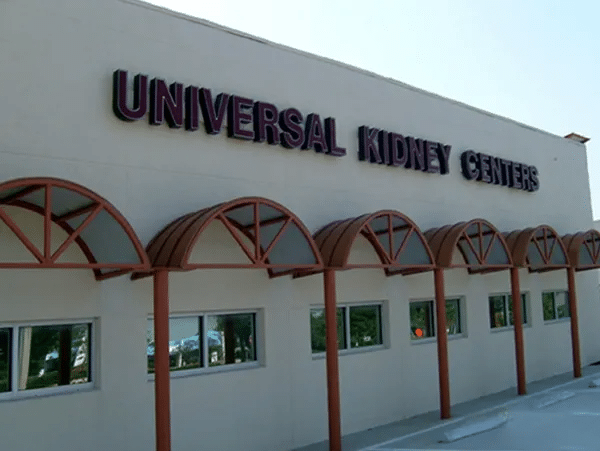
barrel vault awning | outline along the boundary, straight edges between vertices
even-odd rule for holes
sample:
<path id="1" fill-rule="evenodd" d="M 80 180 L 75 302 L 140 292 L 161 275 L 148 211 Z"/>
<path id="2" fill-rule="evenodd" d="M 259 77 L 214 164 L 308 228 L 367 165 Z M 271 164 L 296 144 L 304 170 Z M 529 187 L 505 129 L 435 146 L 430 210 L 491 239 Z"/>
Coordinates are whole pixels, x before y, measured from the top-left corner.
<path id="1" fill-rule="evenodd" d="M 308 270 L 321 270 L 323 265 L 320 253 L 309 231 L 299 218 L 285 207 L 268 199 L 256 197 L 248 197 L 236 199 L 184 215 L 170 223 L 151 240 L 147 247 L 147 252 L 153 269 L 176 271 L 189 271 L 195 269 L 224 268 L 259 268 L 266 269 L 271 277 L 281 276 L 299 269 Z M 239 246 L 247 258 L 247 262 L 190 262 L 192 250 L 206 229 L 213 223 L 221 223 Z M 135 278 L 150 275 L 146 272 L 135 274 Z"/>
<path id="2" fill-rule="evenodd" d="M 149 262 L 144 249 L 131 226 L 119 211 L 106 200 L 87 188 L 69 181 L 53 178 L 23 178 L 0 183 L 0 219 L 10 230 L 27 252 L 28 257 L 16 260 L 0 260 L 0 268 L 91 268 L 97 279 L 104 279 L 136 270 L 148 270 Z M 40 222 L 35 224 L 25 222 L 19 217 L 18 209 L 24 209 L 41 215 Z M 86 259 L 69 259 L 67 249 L 74 244 L 79 247 Z M 53 224 L 63 230 L 57 229 Z"/>
<path id="3" fill-rule="evenodd" d="M 325 267 L 337 270 L 342 270 L 358 268 L 382 268 L 387 275 L 412 273 L 432 270 L 435 266 L 432 253 L 423 234 L 413 221 L 401 213 L 393 210 L 382 210 L 374 213 L 332 222 L 315 233 L 315 241 L 321 252 Z M 364 237 L 371 245 L 379 258 L 379 262 L 349 262 L 350 253 L 354 244 L 359 236 Z"/>
<path id="4" fill-rule="evenodd" d="M 506 240 L 510 247 L 515 267 L 528 268 L 530 272 L 545 272 L 569 267 L 569 260 L 566 248 L 562 240 L 553 228 L 547 225 L 541 225 L 534 228 L 529 228 L 515 231 L 505 234 Z"/>
<path id="5" fill-rule="evenodd" d="M 562 241 L 567 249 L 567 253 L 570 263 L 576 271 L 580 271 L 600 268 L 600 232 L 593 229 L 584 232 L 580 232 L 570 235 L 566 235 L 562 237 Z"/>
<path id="6" fill-rule="evenodd" d="M 503 235 L 490 223 L 483 219 L 474 219 L 467 222 L 462 222 L 428 230 L 425 235 L 435 256 L 437 265 L 444 268 L 466 268 L 471 273 L 484 273 L 508 269 L 513 263 L 509 249 Z M 462 257 L 462 261 L 457 261 L 454 256 L 457 249 Z"/>

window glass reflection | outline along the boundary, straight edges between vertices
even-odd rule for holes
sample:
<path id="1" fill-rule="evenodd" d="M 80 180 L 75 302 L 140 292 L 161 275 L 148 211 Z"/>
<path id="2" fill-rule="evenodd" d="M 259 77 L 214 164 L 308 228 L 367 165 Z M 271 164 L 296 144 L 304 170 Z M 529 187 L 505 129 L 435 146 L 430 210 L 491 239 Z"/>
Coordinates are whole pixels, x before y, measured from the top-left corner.
<path id="1" fill-rule="evenodd" d="M 11 369 L 11 345 L 11 328 L 0 328 L 0 392 L 11 391 L 10 377 Z"/>
<path id="2" fill-rule="evenodd" d="M 188 317 L 184 318 L 169 318 L 169 365 L 170 371 L 178 371 L 202 367 L 201 324 L 201 317 Z M 147 339 L 147 351 L 148 373 L 154 373 L 155 342 L 154 333 L 154 320 L 148 320 Z"/>
<path id="3" fill-rule="evenodd" d="M 320 353 L 326 351 L 326 333 L 325 310 L 322 308 L 313 308 L 310 312 L 311 338 L 311 347 L 313 353 Z M 338 345 L 338 349 L 346 349 L 346 341 L 345 337 L 346 333 L 344 307 L 338 307 L 336 311 Z"/>
<path id="4" fill-rule="evenodd" d="M 19 375 L 18 386 L 19 390 L 24 390 L 90 382 L 90 336 L 91 324 L 83 324 L 70 325 L 34 326 L 19 328 Z"/>
<path id="5" fill-rule="evenodd" d="M 215 366 L 226 365 L 253 361 L 257 361 L 255 345 L 256 341 L 255 333 L 254 314 L 228 314 L 224 315 L 215 315 L 207 316 L 207 334 L 208 366 Z"/>
<path id="6" fill-rule="evenodd" d="M 410 302 L 410 313 L 411 335 L 411 339 L 415 340 L 434 336 L 433 309 L 433 302 L 431 301 Z"/>
<path id="7" fill-rule="evenodd" d="M 356 306 L 350 307 L 349 313 L 350 335 L 350 344 L 352 348 L 371 346 L 382 344 L 381 321 L 381 305 L 372 305 L 370 306 Z"/>

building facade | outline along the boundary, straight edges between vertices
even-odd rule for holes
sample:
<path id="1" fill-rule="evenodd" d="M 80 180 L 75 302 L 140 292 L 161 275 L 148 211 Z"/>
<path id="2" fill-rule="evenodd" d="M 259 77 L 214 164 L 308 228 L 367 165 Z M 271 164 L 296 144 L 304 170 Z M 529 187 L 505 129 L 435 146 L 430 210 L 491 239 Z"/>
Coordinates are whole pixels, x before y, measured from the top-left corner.
<path id="1" fill-rule="evenodd" d="M 170 433 L 173 450 L 206 449 L 289 450 L 328 438 L 328 416 L 322 263 L 303 242 L 332 222 L 383 211 L 402 213 L 423 232 L 479 218 L 503 233 L 549 225 L 540 242 L 559 250 L 556 238 L 593 228 L 585 146 L 389 79 L 133 0 L 79 1 L 6 0 L 0 3 L 1 118 L 0 125 L 0 230 L 3 300 L 0 304 L 0 427 L 6 449 L 151 449 L 155 447 L 155 339 L 153 322 L 155 287 L 148 276 L 153 266 L 169 270 Z M 439 408 L 439 352 L 433 271 L 395 275 L 380 265 L 385 246 L 400 253 L 400 242 L 375 245 L 363 227 L 345 261 L 362 267 L 334 272 L 339 318 L 339 388 L 342 432 L 351 433 Z M 499 271 L 482 273 L 451 265 L 444 271 L 449 385 L 452 404 L 516 386 L 510 261 Z M 518 272 L 523 300 L 524 373 L 530 382 L 573 368 L 566 260 L 545 272 L 528 271 L 537 263 L 530 260 Z M 185 256 L 189 271 L 144 252 L 164 228 L 183 215 L 221 204 L 241 210 L 214 210 L 217 220 L 206 222 Z M 596 273 L 577 272 L 581 364 L 600 361 L 596 322 L 600 314 Z M 284 214 L 278 229 L 243 227 L 244 219 L 273 215 Z M 277 260 L 283 269 L 305 269 L 279 277 L 269 263 Z M 496 252 L 482 232 L 479 244 L 483 254 Z M 450 262 L 459 265 L 469 252 L 455 249 Z M 255 198 L 251 212 L 234 199 Z M 406 248 L 417 255 L 420 250 L 406 238 Z M 254 239 L 262 245 L 248 254 Z M 280 249 L 275 241 L 290 236 Z M 246 234 L 234 235 L 232 224 Z M 244 267 L 250 258 L 256 269 Z"/>

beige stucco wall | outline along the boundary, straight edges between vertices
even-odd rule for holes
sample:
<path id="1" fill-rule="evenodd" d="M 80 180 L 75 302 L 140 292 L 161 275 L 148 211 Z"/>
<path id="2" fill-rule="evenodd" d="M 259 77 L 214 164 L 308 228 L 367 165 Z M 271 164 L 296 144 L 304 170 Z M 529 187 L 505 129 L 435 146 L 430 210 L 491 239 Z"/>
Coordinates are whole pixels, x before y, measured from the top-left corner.
<path id="1" fill-rule="evenodd" d="M 144 244 L 167 223 L 182 214 L 240 196 L 261 195 L 281 203 L 298 215 L 312 232 L 330 221 L 383 209 L 396 209 L 410 216 L 423 230 L 476 217 L 486 218 L 502 231 L 548 223 L 561 234 L 591 228 L 592 221 L 584 146 L 364 72 L 140 4 L 118 0 L 94 1 L 0 0 L 0 180 L 31 176 L 59 177 L 80 183 L 109 200 L 130 222 Z M 171 275 L 171 310 L 179 314 L 251 309 L 259 312 L 261 359 L 257 368 L 172 379 L 173 450 L 290 449 L 327 438 L 325 361 L 311 357 L 309 310 L 322 303 L 322 277 L 268 279 L 266 273 L 231 269 Z M 3 322 L 95 318 L 97 364 L 94 390 L 66 395 L 0 402 L 0 429 L 5 449 L 112 449 L 149 450 L 154 444 L 153 383 L 146 378 L 146 321 L 152 310 L 152 280 L 131 281 L 124 277 L 99 283 L 86 271 L 4 271 L 0 272 L 3 294 L 0 317 Z M 340 356 L 343 432 L 348 433 L 438 408 L 436 343 L 410 343 L 408 300 L 433 298 L 433 275 L 387 278 L 381 271 L 365 270 L 337 274 L 339 302 L 384 301 L 385 349 Z M 244 96 L 337 119 L 338 143 L 349 150 L 342 158 L 226 138 L 225 130 L 218 136 L 148 125 L 147 120 L 123 123 L 112 112 L 112 72 L 119 68 Z M 490 332 L 487 294 L 510 291 L 508 273 L 470 277 L 463 269 L 446 273 L 447 296 L 464 296 L 466 335 L 449 342 L 452 402 L 460 402 L 515 385 L 513 338 L 511 331 Z M 533 275 L 521 270 L 521 288 L 530 294 L 530 326 L 525 329 L 527 374 L 530 381 L 571 369 L 569 322 L 543 323 L 541 293 L 544 289 L 566 289 L 565 272 Z M 362 124 L 452 145 L 449 176 L 434 175 L 358 162 L 356 132 Z M 467 181 L 461 176 L 459 156 L 466 148 L 534 165 L 539 169 L 541 188 L 535 194 Z M 578 274 L 583 363 L 600 360 L 600 347 L 595 326 L 599 313 L 596 274 Z M 203 242 L 197 258 L 223 251 L 217 229 L 214 241 Z"/>

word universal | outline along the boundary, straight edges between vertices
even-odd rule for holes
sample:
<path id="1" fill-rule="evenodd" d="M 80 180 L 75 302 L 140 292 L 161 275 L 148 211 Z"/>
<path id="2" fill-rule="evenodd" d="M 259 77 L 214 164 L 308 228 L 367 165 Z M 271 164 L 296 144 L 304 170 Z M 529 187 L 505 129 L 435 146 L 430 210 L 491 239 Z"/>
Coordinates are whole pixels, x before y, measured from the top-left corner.
<path id="1" fill-rule="evenodd" d="M 206 133 L 214 135 L 221 133 L 226 117 L 228 137 L 283 146 L 288 149 L 297 148 L 337 156 L 346 156 L 346 149 L 337 145 L 335 118 L 329 117 L 321 121 L 320 114 L 312 113 L 305 116 L 296 108 L 287 108 L 280 111 L 275 105 L 232 94 L 222 93 L 214 96 L 210 89 L 190 85 L 184 88 L 183 84 L 175 82 L 169 85 L 163 79 L 155 78 L 149 81 L 148 76 L 139 74 L 133 78 L 133 100 L 130 108 L 128 98 L 128 71 L 118 70 L 113 73 L 113 109 L 116 116 L 125 121 L 141 120 L 148 112 L 150 125 L 159 125 L 165 122 L 172 128 L 184 128 L 189 131 L 199 130 L 201 115 Z"/>

